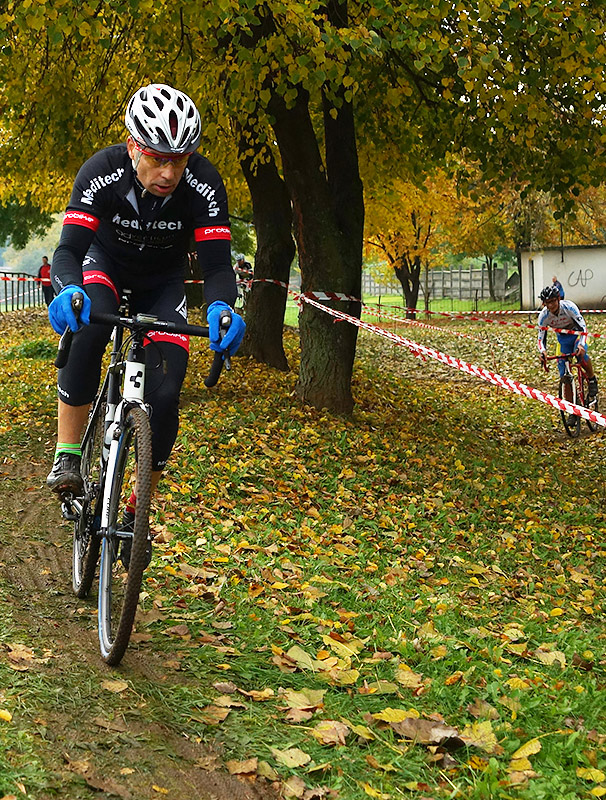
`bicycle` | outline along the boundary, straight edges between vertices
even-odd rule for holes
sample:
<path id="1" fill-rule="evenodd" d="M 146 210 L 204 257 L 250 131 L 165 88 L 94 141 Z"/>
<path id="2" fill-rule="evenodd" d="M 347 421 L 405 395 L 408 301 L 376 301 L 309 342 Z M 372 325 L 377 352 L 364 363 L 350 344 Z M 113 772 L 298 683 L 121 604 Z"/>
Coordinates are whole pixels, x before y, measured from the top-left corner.
<path id="1" fill-rule="evenodd" d="M 129 643 L 151 542 L 149 531 L 152 468 L 150 410 L 144 401 L 145 377 L 144 339 L 151 330 L 208 338 L 208 327 L 162 321 L 151 315 L 123 316 L 127 309 L 123 303 L 117 315 L 91 312 L 90 322 L 113 326 L 112 347 L 106 374 L 91 408 L 82 442 L 81 474 L 84 486 L 81 497 L 66 493 L 61 497 L 63 518 L 73 522 L 72 579 L 74 593 L 80 598 L 87 597 L 92 587 L 99 561 L 98 632 L 101 654 L 107 664 L 113 666 L 120 662 Z M 223 367 L 230 369 L 229 357 L 216 352 L 209 374 L 204 382 L 207 387 L 216 385 Z M 67 363 L 73 334 L 67 328 L 60 340 L 55 366 L 60 367 Z M 137 499 L 132 530 L 122 524 L 120 516 L 133 489 Z M 224 335 L 231 323 L 231 313 L 226 310 L 220 319 L 220 335 Z M 130 544 L 130 555 L 126 575 L 120 560 Z M 74 294 L 73 308 L 78 313 L 82 297 Z"/>
<path id="2" fill-rule="evenodd" d="M 592 403 L 588 403 L 588 379 L 584 367 L 580 361 L 572 361 L 575 357 L 574 353 L 551 356 L 545 356 L 544 369 L 548 371 L 547 361 L 556 360 L 564 362 L 565 374 L 560 377 L 558 392 L 558 397 L 596 412 L 598 411 L 598 396 L 593 397 Z M 571 414 L 560 408 L 560 413 L 564 427 L 568 436 L 575 438 L 579 436 L 581 425 L 581 417 L 575 414 Z M 586 419 L 587 426 L 592 432 L 599 428 L 598 424 Z M 566 397 L 566 385 L 570 390 L 570 397 Z M 576 377 L 572 369 L 572 366 L 576 367 Z"/>
<path id="3" fill-rule="evenodd" d="M 252 281 L 248 274 L 238 273 L 236 281 L 237 287 L 237 296 L 235 308 L 241 313 L 245 312 L 248 301 L 251 291 Z"/>

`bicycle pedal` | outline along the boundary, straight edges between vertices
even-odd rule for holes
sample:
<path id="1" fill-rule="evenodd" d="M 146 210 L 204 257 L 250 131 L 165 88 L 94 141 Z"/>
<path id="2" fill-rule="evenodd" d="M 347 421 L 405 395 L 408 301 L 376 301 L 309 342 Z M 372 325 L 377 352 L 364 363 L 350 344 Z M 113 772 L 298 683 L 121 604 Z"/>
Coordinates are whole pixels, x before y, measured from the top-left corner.
<path id="1" fill-rule="evenodd" d="M 75 521 L 79 519 L 79 515 L 74 509 L 72 505 L 71 496 L 69 500 L 63 500 L 62 503 L 61 510 L 63 518 L 69 521 Z"/>

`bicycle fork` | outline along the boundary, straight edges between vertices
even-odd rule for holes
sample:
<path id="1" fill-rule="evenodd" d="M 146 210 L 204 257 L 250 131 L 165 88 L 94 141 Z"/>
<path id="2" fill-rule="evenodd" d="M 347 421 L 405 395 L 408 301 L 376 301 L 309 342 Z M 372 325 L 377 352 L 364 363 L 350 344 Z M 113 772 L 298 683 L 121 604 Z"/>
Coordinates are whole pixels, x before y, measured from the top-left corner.
<path id="1" fill-rule="evenodd" d="M 116 406 L 114 393 L 110 391 L 108 405 L 108 417 L 111 413 L 110 423 L 106 426 L 104 451 L 107 447 L 107 461 L 106 478 L 103 489 L 103 496 L 101 508 L 101 537 L 106 538 L 117 532 L 110 529 L 112 478 L 116 471 L 121 439 L 125 429 L 125 420 L 129 409 L 136 404 L 149 412 L 144 401 L 145 381 L 145 355 L 142 341 L 136 336 L 132 342 L 126 359 L 121 365 L 117 366 L 116 372 L 123 373 L 123 396 Z"/>

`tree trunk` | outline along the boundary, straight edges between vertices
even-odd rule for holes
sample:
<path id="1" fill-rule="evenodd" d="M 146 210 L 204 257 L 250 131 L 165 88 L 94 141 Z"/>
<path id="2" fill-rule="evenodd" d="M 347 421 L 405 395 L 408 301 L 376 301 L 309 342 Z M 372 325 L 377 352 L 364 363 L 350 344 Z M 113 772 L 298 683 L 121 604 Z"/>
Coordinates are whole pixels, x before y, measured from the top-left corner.
<path id="1" fill-rule="evenodd" d="M 308 94 L 300 89 L 294 106 L 288 109 L 280 96 L 275 96 L 272 106 L 276 138 L 281 155 L 285 179 L 291 195 L 302 280 L 302 292 L 337 292 L 360 298 L 361 282 L 363 215 L 362 185 L 359 175 L 355 142 L 353 112 L 350 104 L 342 103 L 334 120 L 330 114 L 331 104 L 325 101 L 324 128 L 326 152 L 326 171 L 323 165 L 308 107 Z M 358 328 L 347 322 L 338 322 L 325 312 L 304 303 L 300 317 L 301 361 L 297 392 L 304 402 L 339 413 L 350 413 L 353 407 L 351 380 Z M 357 317 L 361 314 L 359 301 L 321 301 L 326 305 Z"/>
<path id="2" fill-rule="evenodd" d="M 494 264 L 492 256 L 486 254 L 484 258 L 487 267 L 488 279 L 489 290 L 489 294 L 491 301 L 496 302 L 497 299 L 495 290 L 494 281 Z"/>
<path id="3" fill-rule="evenodd" d="M 197 281 L 194 283 L 186 283 L 185 289 L 188 308 L 201 308 L 205 302 L 204 295 L 203 276 L 201 268 L 198 262 L 196 250 L 195 246 L 195 242 L 192 237 L 188 255 L 189 261 L 185 273 L 185 279 Z"/>
<path id="4" fill-rule="evenodd" d="M 283 327 L 288 289 L 271 282 L 276 280 L 288 285 L 291 264 L 295 254 L 295 246 L 292 236 L 292 212 L 287 188 L 280 176 L 270 151 L 264 147 L 263 163 L 253 164 L 250 158 L 241 155 L 241 166 L 251 194 L 257 243 L 252 289 L 246 305 L 246 315 L 247 330 L 240 349 L 243 354 L 253 356 L 257 361 L 287 372 L 289 368 L 283 345 Z M 244 132 L 240 138 L 240 153 L 249 152 L 251 146 Z"/>
<path id="5" fill-rule="evenodd" d="M 400 257 L 400 266 L 396 264 L 394 268 L 395 275 L 401 284 L 404 292 L 406 303 L 406 317 L 410 319 L 415 319 L 415 310 L 417 306 L 420 283 L 421 259 L 417 256 L 411 261 L 405 256 Z"/>

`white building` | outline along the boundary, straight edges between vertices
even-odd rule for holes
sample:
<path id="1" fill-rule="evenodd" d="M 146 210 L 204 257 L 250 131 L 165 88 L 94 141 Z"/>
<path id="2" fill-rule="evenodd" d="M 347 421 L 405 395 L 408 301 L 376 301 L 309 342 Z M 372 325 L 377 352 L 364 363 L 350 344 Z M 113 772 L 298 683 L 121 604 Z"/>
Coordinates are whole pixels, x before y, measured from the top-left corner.
<path id="1" fill-rule="evenodd" d="M 521 250 L 521 308 L 526 309 L 537 309 L 540 305 L 539 294 L 542 288 L 552 283 L 553 276 L 557 277 L 565 290 L 565 298 L 574 301 L 580 309 L 606 309 L 606 245 L 551 247 L 536 250 Z"/>

